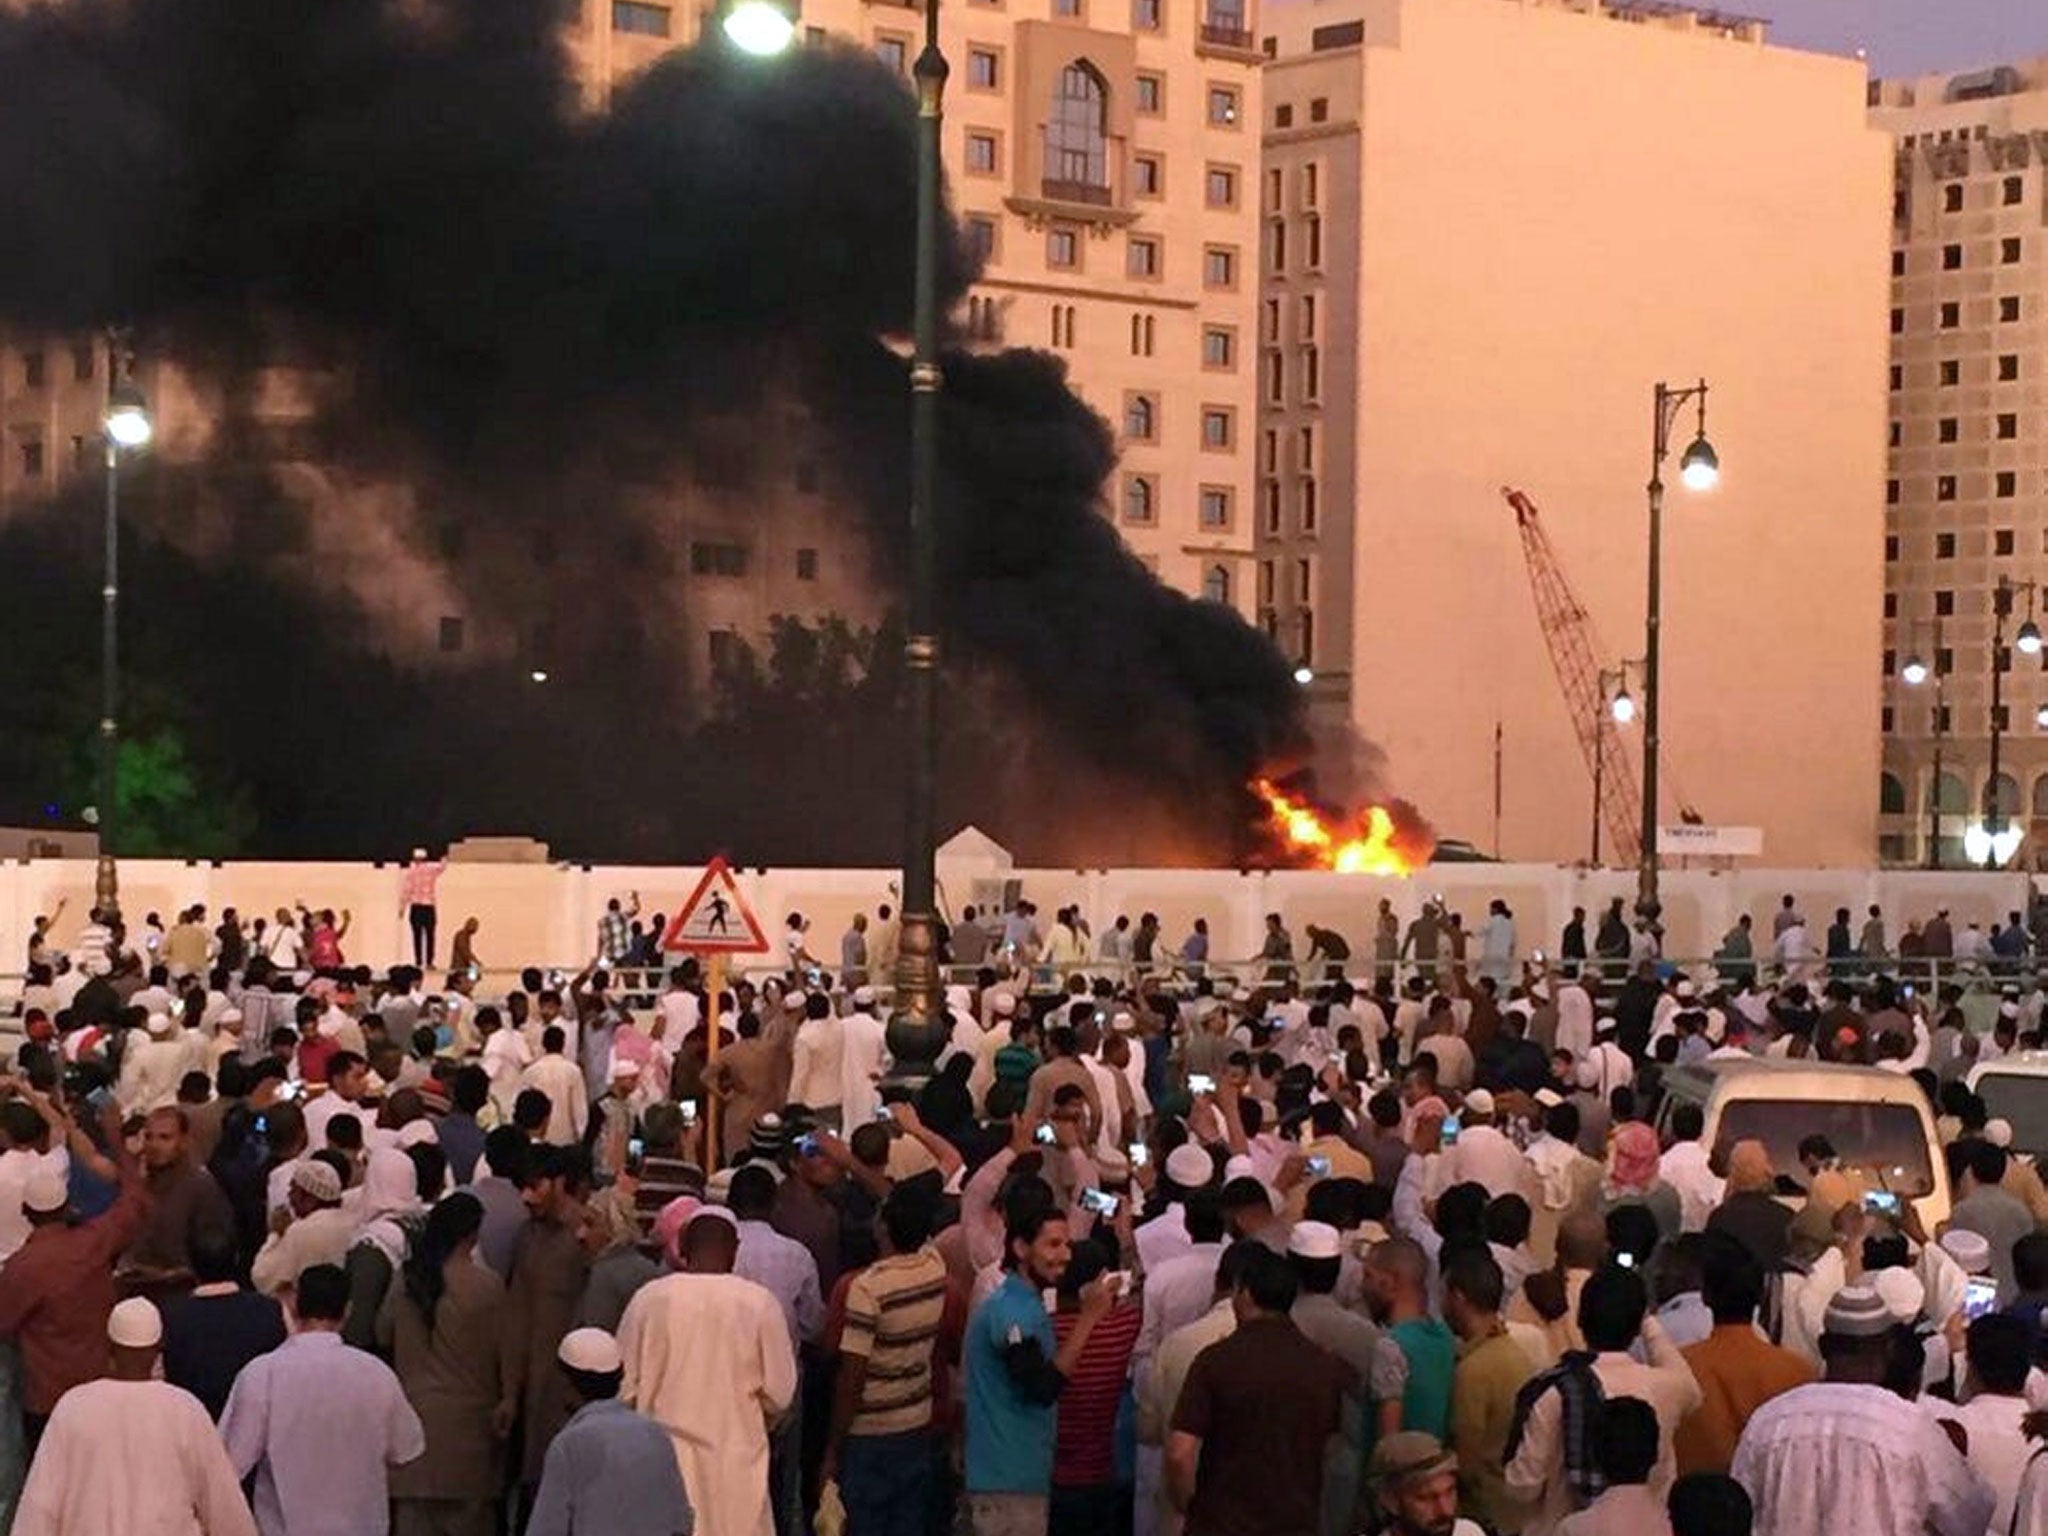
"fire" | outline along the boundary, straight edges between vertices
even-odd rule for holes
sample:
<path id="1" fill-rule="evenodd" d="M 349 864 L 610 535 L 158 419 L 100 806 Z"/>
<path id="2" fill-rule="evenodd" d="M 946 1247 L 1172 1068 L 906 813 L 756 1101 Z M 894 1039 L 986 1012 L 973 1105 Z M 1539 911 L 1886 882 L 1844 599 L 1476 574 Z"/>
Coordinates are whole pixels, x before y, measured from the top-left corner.
<path id="1" fill-rule="evenodd" d="M 1269 779 L 1258 778 L 1251 787 L 1267 807 L 1273 827 L 1288 851 L 1302 861 L 1339 872 L 1375 875 L 1407 875 L 1427 862 L 1435 842 L 1418 818 L 1410 817 L 1411 826 L 1396 817 L 1397 808 L 1375 803 L 1347 817 L 1327 817 L 1307 801 L 1287 793 Z"/>

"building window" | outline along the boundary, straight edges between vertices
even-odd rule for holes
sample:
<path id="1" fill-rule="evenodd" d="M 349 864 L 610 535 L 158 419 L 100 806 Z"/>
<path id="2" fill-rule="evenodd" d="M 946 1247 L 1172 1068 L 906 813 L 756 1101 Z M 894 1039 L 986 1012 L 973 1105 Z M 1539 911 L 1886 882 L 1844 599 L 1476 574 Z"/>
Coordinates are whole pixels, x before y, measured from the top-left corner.
<path id="1" fill-rule="evenodd" d="M 1312 294 L 1301 295 L 1299 309 L 1299 339 L 1308 340 L 1315 339 L 1318 333 L 1317 318 L 1318 312 L 1316 295 Z"/>
<path id="2" fill-rule="evenodd" d="M 72 348 L 73 378 L 75 382 L 86 382 L 94 378 L 96 369 L 96 350 L 92 342 L 75 343 Z"/>
<path id="3" fill-rule="evenodd" d="M 1163 76 L 1155 73 L 1138 73 L 1134 80 L 1134 93 L 1135 109 L 1140 115 L 1155 116 L 1162 115 L 1164 108 L 1165 82 Z"/>
<path id="4" fill-rule="evenodd" d="M 901 75 L 905 73 L 908 60 L 907 43 L 903 38 L 883 35 L 877 38 L 874 45 L 875 54 L 892 72 Z"/>
<path id="5" fill-rule="evenodd" d="M 1304 255 L 1306 267 L 1311 270 L 1321 269 L 1322 263 L 1322 222 L 1319 215 L 1311 214 L 1304 219 L 1305 250 Z"/>
<path id="6" fill-rule="evenodd" d="M 965 165 L 968 173 L 992 175 L 998 172 L 997 140 L 993 134 L 977 133 L 968 133 L 966 140 Z"/>
<path id="7" fill-rule="evenodd" d="M 1106 86 L 1101 76 L 1085 62 L 1065 66 L 1056 83 L 1046 135 L 1046 170 L 1048 178 L 1071 187 L 1105 190 L 1108 186 L 1106 124 Z"/>
<path id="8" fill-rule="evenodd" d="M 1939 384 L 1943 387 L 1954 387 L 1960 383 L 1960 364 L 1958 359 L 1941 359 L 1938 372 Z"/>
<path id="9" fill-rule="evenodd" d="M 1235 126 L 1238 121 L 1240 106 L 1239 93 L 1235 87 L 1211 84 L 1207 93 L 1207 120 L 1213 126 Z"/>
<path id="10" fill-rule="evenodd" d="M 1942 270 L 1960 270 L 1963 265 L 1963 248 L 1961 244 L 1953 243 L 1944 246 L 1942 253 Z"/>
<path id="11" fill-rule="evenodd" d="M 1237 201 L 1237 173 L 1231 168 L 1213 166 L 1208 169 L 1205 181 L 1207 205 L 1212 208 L 1227 209 L 1234 207 Z"/>
<path id="12" fill-rule="evenodd" d="M 748 563 L 748 551 L 745 545 L 726 543 L 692 542 L 689 548 L 692 574 L 737 577 L 746 575 Z"/>
<path id="13" fill-rule="evenodd" d="M 717 674 L 724 674 L 739 664 L 742 648 L 737 633 L 730 629 L 714 629 L 708 632 L 708 657 L 712 671 Z"/>
<path id="14" fill-rule="evenodd" d="M 993 91 L 999 88 L 999 58 L 996 52 L 982 47 L 969 50 L 968 61 L 968 86 L 972 89 Z"/>
<path id="15" fill-rule="evenodd" d="M 1055 0 L 1055 14 L 1060 16 L 1079 17 L 1082 13 L 1081 0 Z"/>
<path id="16" fill-rule="evenodd" d="M 1938 647 L 1934 654 L 1934 669 L 1937 674 L 1944 676 L 1951 675 L 1954 670 L 1953 651 L 1947 647 Z M 1938 608 L 1938 612 L 1948 616 L 1953 616 L 1953 594 L 1947 594 L 1949 600 L 1947 609 Z"/>
<path id="17" fill-rule="evenodd" d="M 819 554 L 815 548 L 798 548 L 795 557 L 795 574 L 799 581 L 814 582 L 818 579 L 819 569 Z"/>
<path id="18" fill-rule="evenodd" d="M 2022 241 L 2020 237 L 2012 236 L 2001 239 L 2001 264 L 2018 264 L 2022 258 Z"/>
<path id="19" fill-rule="evenodd" d="M 1281 530 L 1281 489 L 1277 480 L 1265 480 L 1261 487 L 1262 521 L 1264 534 L 1277 537 Z"/>
<path id="20" fill-rule="evenodd" d="M 1937 476 L 1936 489 L 1937 501 L 1948 502 L 1956 500 L 1956 478 L 1952 475 Z"/>
<path id="21" fill-rule="evenodd" d="M 1312 478 L 1305 478 L 1299 482 L 1299 531 L 1305 535 L 1313 535 L 1317 532 L 1318 514 L 1318 482 Z"/>
<path id="22" fill-rule="evenodd" d="M 2011 470 L 1997 471 L 1994 477 L 1994 490 L 1996 498 L 2009 499 L 2016 496 L 2017 486 L 2016 472 Z M 2010 549 L 2001 549 L 1998 553 L 2010 553 Z"/>
<path id="23" fill-rule="evenodd" d="M 1311 99 L 1309 114 L 1311 123 L 1322 123 L 1328 120 L 1328 99 L 1319 97 Z"/>
<path id="24" fill-rule="evenodd" d="M 1884 595 L 1883 604 L 1883 616 L 1888 619 L 1897 618 L 1898 598 L 1896 593 L 1888 592 Z M 1893 669 L 1889 659 L 1884 667 L 1887 674 Z"/>
<path id="25" fill-rule="evenodd" d="M 1898 364 L 1893 364 L 1889 366 L 1888 379 L 1888 386 L 1890 390 L 1897 391 L 1902 388 L 1903 378 L 1902 366 Z"/>
<path id="26" fill-rule="evenodd" d="M 1264 354 L 1262 365 L 1265 398 L 1268 404 L 1277 405 L 1284 403 L 1284 357 L 1277 349 L 1268 351 Z"/>
<path id="27" fill-rule="evenodd" d="M 1306 209 L 1316 209 L 1319 205 L 1319 187 L 1318 164 L 1311 162 L 1301 167 L 1301 206 Z"/>
<path id="28" fill-rule="evenodd" d="M 614 0 L 612 11 L 613 30 L 618 32 L 666 38 L 671 34 L 671 12 L 668 6 L 644 3 L 640 0 Z"/>
<path id="29" fill-rule="evenodd" d="M 1140 525 L 1151 525 L 1156 521 L 1157 487 L 1153 476 L 1130 474 L 1125 477 L 1123 504 L 1123 516 L 1126 523 Z"/>
<path id="30" fill-rule="evenodd" d="M 1079 241 L 1075 230 L 1064 228 L 1054 228 L 1048 232 L 1047 245 L 1047 261 L 1049 266 L 1061 269 L 1072 269 L 1078 266 Z"/>
<path id="31" fill-rule="evenodd" d="M 986 215 L 969 215 L 963 223 L 968 251 L 977 268 L 986 268 L 995 258 L 998 239 L 998 224 L 994 217 Z"/>
<path id="32" fill-rule="evenodd" d="M 1905 317 L 1903 308 L 1894 307 L 1890 310 L 1889 323 L 1890 332 L 1895 335 L 1903 333 Z"/>
<path id="33" fill-rule="evenodd" d="M 1131 355 L 1148 357 L 1153 355 L 1155 342 L 1155 322 L 1152 316 L 1144 314 L 1133 314 L 1131 325 Z"/>
<path id="34" fill-rule="evenodd" d="M 1232 524 L 1231 490 L 1221 486 L 1203 486 L 1199 492 L 1198 513 L 1198 525 L 1200 529 L 1211 532 L 1228 530 Z"/>
<path id="35" fill-rule="evenodd" d="M 1993 536 L 1994 555 L 2003 556 L 2013 555 L 2015 551 L 2015 537 L 2013 529 L 1996 529 Z"/>
<path id="36" fill-rule="evenodd" d="M 1266 211 L 1276 213 L 1280 211 L 1283 205 L 1283 194 L 1284 180 L 1282 171 L 1277 168 L 1269 168 L 1266 174 L 1264 206 Z"/>
<path id="37" fill-rule="evenodd" d="M 1202 580 L 1202 595 L 1205 600 L 1227 606 L 1231 600 L 1231 581 L 1228 569 L 1221 564 L 1206 567 Z"/>
<path id="38" fill-rule="evenodd" d="M 1201 421 L 1202 443 L 1205 450 L 1216 451 L 1227 451 L 1233 446 L 1234 432 L 1234 413 L 1229 407 L 1205 406 L 1202 410 Z"/>
<path id="39" fill-rule="evenodd" d="M 1266 269 L 1270 272 L 1277 273 L 1284 272 L 1286 265 L 1286 225 L 1284 219 L 1274 218 L 1267 222 L 1266 255 Z"/>
<path id="40" fill-rule="evenodd" d="M 2010 707 L 2002 703 L 1991 708 L 1989 712 L 1989 724 L 1991 730 L 2002 732 L 2010 730 Z"/>
<path id="41" fill-rule="evenodd" d="M 1900 556 L 1900 541 L 1898 536 L 1894 534 L 1885 536 L 1884 547 L 1884 557 L 1887 562 L 1896 562 Z"/>
<path id="42" fill-rule="evenodd" d="M 1946 734 L 1951 728 L 1951 712 L 1948 706 L 1944 705 L 1935 708 L 1932 712 L 1932 728 L 1938 734 Z M 1943 797 L 1945 802 L 1949 798 L 1945 793 Z"/>
<path id="43" fill-rule="evenodd" d="M 1133 394 L 1127 397 L 1125 408 L 1124 434 L 1127 439 L 1136 442 L 1150 442 L 1155 439 L 1157 428 L 1157 406 L 1153 397 L 1146 394 Z"/>
<path id="44" fill-rule="evenodd" d="M 1998 413 L 1996 420 L 1995 436 L 2000 440 L 2014 440 L 2017 436 L 2017 414 L 2009 413 Z"/>
<path id="45" fill-rule="evenodd" d="M 1943 211 L 1951 213 L 1962 211 L 1964 203 L 1964 187 L 1959 183 L 1950 183 L 1943 188 Z"/>
<path id="46" fill-rule="evenodd" d="M 1308 345 L 1301 350 L 1301 387 L 1303 400 L 1307 402 L 1319 401 L 1320 396 L 1320 375 L 1319 348 Z"/>
<path id="47" fill-rule="evenodd" d="M 1158 31 L 1161 25 L 1161 0 L 1133 0 L 1132 23 L 1134 30 L 1143 31 Z"/>
<path id="48" fill-rule="evenodd" d="M 1127 275 L 1140 278 L 1157 278 L 1160 272 L 1159 245 L 1155 238 L 1147 236 L 1135 236 L 1130 238 L 1127 248 Z"/>
<path id="49" fill-rule="evenodd" d="M 1232 249 L 1221 247 L 1206 247 L 1204 251 L 1204 286 L 1213 289 L 1230 289 L 1236 286 L 1236 255 Z"/>
<path id="50" fill-rule="evenodd" d="M 2020 375 L 2020 362 L 2017 354 L 2005 354 L 1998 357 L 1996 377 L 2000 382 L 2009 382 L 2017 380 Z"/>
<path id="51" fill-rule="evenodd" d="M 444 653 L 458 653 L 463 649 L 464 637 L 464 620 L 458 616 L 444 616 L 439 619 L 438 632 L 438 649 Z"/>
<path id="52" fill-rule="evenodd" d="M 1291 103 L 1284 103 L 1276 106 L 1274 114 L 1275 127 L 1281 129 L 1291 128 L 1293 124 L 1293 108 Z"/>
<path id="53" fill-rule="evenodd" d="M 2007 206 L 2019 205 L 2023 200 L 2023 177 L 2013 174 L 2002 179 L 2002 203 Z"/>
<path id="54" fill-rule="evenodd" d="M 1894 420 L 1888 424 L 1888 447 L 1896 448 L 1902 445 L 1903 427 L 1901 422 Z"/>
<path id="55" fill-rule="evenodd" d="M 1075 344 L 1076 306 L 1069 304 L 1054 303 L 1051 307 L 1051 345 L 1056 348 L 1071 349 Z"/>
<path id="56" fill-rule="evenodd" d="M 1263 560 L 1258 563 L 1257 572 L 1256 601 L 1260 607 L 1271 606 L 1275 602 L 1276 582 L 1275 561 Z"/>
<path id="57" fill-rule="evenodd" d="M 1940 305 L 1938 324 L 1943 329 L 1953 329 L 1960 325 L 1960 304 L 1955 301 L 1945 301 Z"/>
<path id="58" fill-rule="evenodd" d="M 2016 295 L 2000 296 L 1998 303 L 1998 318 L 2000 323 L 2017 323 L 2021 317 L 2021 299 Z"/>
<path id="59" fill-rule="evenodd" d="M 1943 418 L 1938 421 L 1938 442 L 1946 444 L 1955 443 L 1958 439 L 1959 424 L 1957 418 Z"/>
<path id="60" fill-rule="evenodd" d="M 1886 481 L 1886 505 L 1897 505 L 1900 499 L 1900 482 L 1896 479 L 1891 479 Z"/>
<path id="61" fill-rule="evenodd" d="M 30 437 L 21 441 L 19 452 L 22 476 L 28 481 L 39 481 L 43 478 L 45 469 L 45 454 L 44 445 L 40 438 Z"/>
<path id="62" fill-rule="evenodd" d="M 1259 467 L 1262 473 L 1273 474 L 1277 472 L 1278 449 L 1278 433 L 1276 429 L 1269 427 L 1262 431 Z"/>
<path id="63" fill-rule="evenodd" d="M 1948 617 L 1954 614 L 1954 595 L 1952 590 L 1942 589 L 1935 592 L 1934 612 L 1937 617 Z M 1937 672 L 1946 672 L 1947 668 L 1942 661 L 1943 652 L 1937 652 L 1936 661 Z"/>
<path id="64" fill-rule="evenodd" d="M 1891 254 L 1891 276 L 1896 277 L 1903 277 L 1906 272 L 1906 254 L 1904 250 L 1894 249 Z"/>
<path id="65" fill-rule="evenodd" d="M 1314 470 L 1315 465 L 1315 427 L 1305 424 L 1298 429 L 1298 467 L 1304 471 Z"/>
<path id="66" fill-rule="evenodd" d="M 1280 336 L 1280 306 L 1278 298 L 1267 298 L 1263 303 L 1262 339 L 1268 343 L 1278 343 Z"/>
<path id="67" fill-rule="evenodd" d="M 1133 188 L 1137 196 L 1155 198 L 1163 194 L 1163 163 L 1156 154 L 1138 154 L 1133 157 Z"/>
<path id="68" fill-rule="evenodd" d="M 1203 334 L 1203 364 L 1208 369 L 1231 369 L 1235 362 L 1235 333 L 1227 328 L 1217 327 L 1205 327 Z"/>

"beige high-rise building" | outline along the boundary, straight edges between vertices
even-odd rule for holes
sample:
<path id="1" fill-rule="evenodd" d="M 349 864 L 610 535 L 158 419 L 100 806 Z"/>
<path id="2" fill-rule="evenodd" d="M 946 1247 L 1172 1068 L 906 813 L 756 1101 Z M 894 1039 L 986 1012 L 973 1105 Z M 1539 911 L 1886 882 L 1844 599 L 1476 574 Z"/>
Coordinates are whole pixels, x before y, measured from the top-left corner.
<path id="1" fill-rule="evenodd" d="M 1254 0 L 952 0 L 943 13 L 943 44 L 950 61 L 944 146 L 948 192 L 967 234 L 985 253 L 985 272 L 957 319 L 978 345 L 1046 348 L 1065 360 L 1075 389 L 1118 431 L 1122 462 L 1102 508 L 1139 558 L 1169 584 L 1249 610 L 1253 415 L 1251 340 L 1255 315 L 1259 77 Z M 774 614 L 876 616 L 860 537 L 833 501 L 830 476 L 785 434 L 757 435 L 738 449 L 770 483 L 778 513 L 763 518 L 758 494 L 721 496 L 716 476 L 679 487 L 666 515 L 649 515 L 682 580 L 672 599 L 692 637 L 691 671 L 700 677 L 733 639 L 761 640 Z M 40 498 L 70 473 L 95 473 L 104 376 L 83 371 L 66 338 L 15 338 L 0 350 L 0 512 Z M 716 23 L 708 7 L 637 0 L 583 0 L 565 7 L 564 40 L 594 110 L 623 82 Z M 476 556 L 475 542 L 444 528 L 424 555 L 397 626 L 380 626 L 387 643 L 459 655 L 486 644 L 488 615 L 468 614 L 430 567 Z M 804 0 L 804 40 L 853 39 L 908 79 L 922 36 L 922 9 L 878 0 Z M 294 488 L 315 510 L 351 495 L 355 537 L 405 523 L 402 488 L 342 487 L 298 468 Z M 615 550 L 581 551 L 573 525 L 535 544 L 533 580 L 541 589 L 588 557 L 617 566 Z M 560 625 L 538 615 L 496 645 L 537 664 L 558 653 Z M 368 588 L 390 594 L 404 553 L 391 538 L 371 539 Z M 193 452 L 206 438 L 204 410 L 192 408 L 167 438 Z M 325 573 L 346 569 L 345 551 L 319 549 Z M 519 573 L 492 568 L 491 586 L 502 591 Z"/>
<path id="2" fill-rule="evenodd" d="M 1390 786 L 1418 801 L 1444 831 L 1519 860 L 1588 856 L 1593 790 L 1541 632 L 1505 485 L 1531 495 L 1612 664 L 1643 655 L 1652 385 L 1710 382 L 1706 427 L 1723 465 L 1718 491 L 1689 494 L 1668 462 L 1662 625 L 1663 821 L 1693 807 L 1708 824 L 1761 828 L 1768 862 L 1858 864 L 1873 856 L 1877 820 L 1880 609 L 1887 141 L 1867 124 L 1859 63 L 1769 46 L 1761 23 L 1666 5 L 1498 0 L 1272 0 L 1265 13 L 1261 435 L 1256 611 L 1281 644 L 1310 665 L 1317 709 L 1351 720 L 1385 751 Z M 1679 450 L 1695 428 L 1690 412 L 1674 426 Z"/>
<path id="3" fill-rule="evenodd" d="M 1992 735 L 1999 733 L 1997 800 L 2009 827 L 2048 833 L 2048 650 L 2034 657 L 2014 644 L 2027 620 L 2048 626 L 2038 584 L 2048 579 L 2048 107 L 2048 57 L 1969 72 L 1872 83 L 1872 120 L 1895 138 L 1894 221 L 1891 263 L 1890 470 L 1886 486 L 1883 855 L 1896 862 L 1928 862 L 1938 806 L 1940 859 L 1951 867 L 1963 862 L 1965 830 L 1983 823 L 1992 790 Z M 1999 647 L 1999 583 L 2012 591 Z M 1915 659 L 1928 673 L 1916 687 L 1903 675 Z M 1991 700 L 1994 665 L 2001 671 L 1998 716 Z"/>

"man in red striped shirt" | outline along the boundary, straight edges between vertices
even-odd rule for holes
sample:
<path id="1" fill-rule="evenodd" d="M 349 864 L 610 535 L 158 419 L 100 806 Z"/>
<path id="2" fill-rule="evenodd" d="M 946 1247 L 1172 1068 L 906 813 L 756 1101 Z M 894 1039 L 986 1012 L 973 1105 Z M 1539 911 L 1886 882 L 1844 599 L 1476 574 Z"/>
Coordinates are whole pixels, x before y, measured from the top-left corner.
<path id="1" fill-rule="evenodd" d="M 1093 1328 L 1059 1398 L 1048 1536 L 1093 1536 L 1130 1527 L 1132 1487 L 1117 1480 L 1114 1433 L 1125 1384 L 1143 1320 L 1142 1301 L 1133 1293 L 1122 1296 Z M 1073 1245 L 1071 1261 L 1058 1286 L 1058 1308 L 1053 1319 L 1057 1339 L 1063 1346 L 1080 1321 L 1082 1289 L 1116 1262 L 1106 1231 Z"/>

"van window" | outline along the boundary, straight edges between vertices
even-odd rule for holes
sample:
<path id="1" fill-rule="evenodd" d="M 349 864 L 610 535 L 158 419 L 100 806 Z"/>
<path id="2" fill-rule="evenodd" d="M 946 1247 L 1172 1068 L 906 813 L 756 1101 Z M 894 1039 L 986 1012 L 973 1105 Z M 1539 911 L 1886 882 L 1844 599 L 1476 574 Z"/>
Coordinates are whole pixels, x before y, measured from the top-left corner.
<path id="1" fill-rule="evenodd" d="M 2013 1126 L 2013 1150 L 2034 1154 L 2048 1149 L 2048 1076 L 2005 1072 L 1985 1072 L 1977 1079 L 1975 1090 L 1985 1102 L 1989 1117 L 2005 1119 Z"/>
<path id="2" fill-rule="evenodd" d="M 1924 1123 L 1912 1107 L 1903 1104 L 1826 1100 L 1730 1098 L 1723 1103 L 1715 1131 L 1711 1166 L 1725 1176 L 1729 1151 L 1736 1142 L 1752 1138 L 1764 1142 L 1776 1172 L 1805 1186 L 1808 1178 L 1798 1159 L 1798 1144 L 1809 1135 L 1824 1135 L 1832 1143 L 1844 1168 L 1864 1171 L 1871 1185 L 1916 1198 L 1932 1193 L 1935 1187 Z"/>

